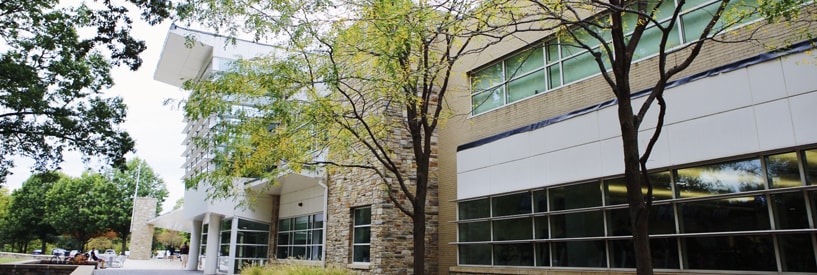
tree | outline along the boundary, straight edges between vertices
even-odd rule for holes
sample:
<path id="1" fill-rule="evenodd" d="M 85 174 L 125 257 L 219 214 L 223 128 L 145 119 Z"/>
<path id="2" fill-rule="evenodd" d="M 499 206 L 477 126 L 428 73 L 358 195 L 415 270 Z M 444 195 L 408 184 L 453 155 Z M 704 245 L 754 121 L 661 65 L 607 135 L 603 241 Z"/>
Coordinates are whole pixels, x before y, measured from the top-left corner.
<path id="1" fill-rule="evenodd" d="M 57 229 L 44 218 L 49 211 L 46 205 L 46 194 L 53 188 L 58 181 L 67 178 L 65 175 L 55 172 L 47 172 L 32 175 L 23 183 L 20 189 L 16 190 L 12 193 L 12 201 L 9 207 L 9 215 L 4 228 L 9 237 L 13 238 L 15 243 L 28 243 L 32 237 L 41 240 L 41 250 L 46 252 L 46 245 L 52 235 L 57 233 Z M 26 249 L 23 245 L 22 249 Z"/>
<path id="2" fill-rule="evenodd" d="M 91 238 L 105 233 L 106 229 L 102 224 L 103 216 L 111 214 L 100 210 L 101 200 L 96 191 L 105 187 L 110 184 L 102 175 L 86 172 L 78 178 L 61 178 L 46 194 L 46 206 L 48 210 L 42 217 L 50 224 L 56 228 L 57 232 L 75 237 L 82 246 L 78 248 L 84 251 L 86 244 Z"/>
<path id="3" fill-rule="evenodd" d="M 163 181 L 147 164 L 144 160 L 134 158 L 127 163 L 125 170 L 110 168 L 104 172 L 110 179 L 101 184 L 97 185 L 94 191 L 96 199 L 93 212 L 106 214 L 100 216 L 100 226 L 115 232 L 122 241 L 121 251 L 126 251 L 128 237 L 132 227 L 132 220 L 134 196 L 157 198 L 157 214 L 161 212 L 161 205 L 167 196 L 168 192 Z M 136 190 L 138 180 L 138 192 Z"/>
<path id="4" fill-rule="evenodd" d="M 5 246 L 8 241 L 8 234 L 4 230 L 8 228 L 7 221 L 9 214 L 9 209 L 11 201 L 11 196 L 8 188 L 0 187 L 0 251 L 6 251 Z"/>
<path id="5" fill-rule="evenodd" d="M 140 17 L 149 24 L 157 24 L 169 16 L 172 8 L 169 1 L 147 1 L 141 0 L 103 1 L 98 5 L 66 6 L 52 0 L 11 0 L 0 3 L 0 35 L 5 46 L 0 53 L 0 98 L 0 152 L 0 183 L 5 182 L 5 177 L 14 165 L 12 155 L 34 158 L 35 162 L 33 169 L 42 171 L 57 168 L 62 159 L 62 152 L 67 149 L 79 151 L 87 158 L 94 156 L 104 157 L 115 165 L 124 165 L 124 155 L 133 150 L 134 140 L 118 125 L 125 120 L 125 106 L 120 97 L 104 98 L 100 92 L 114 84 L 109 71 L 113 65 L 124 65 L 135 71 L 143 62 L 138 55 L 146 49 L 145 42 L 130 36 L 132 19 L 128 13 L 128 5 L 141 10 Z M 84 37 L 79 30 L 96 30 L 90 37 Z"/>
<path id="6" fill-rule="evenodd" d="M 595 67 L 588 76 L 599 72 L 616 99 L 621 135 L 629 209 L 638 274 L 652 274 L 652 263 L 649 242 L 648 219 L 653 197 L 647 162 L 661 133 L 667 106 L 664 96 L 667 84 L 690 66 L 707 44 L 715 42 L 737 42 L 760 41 L 761 28 L 770 23 L 805 24 L 786 34 L 786 39 L 807 39 L 814 30 L 809 23 L 814 18 L 798 12 L 811 10 L 799 8 L 808 5 L 806 1 L 749 1 L 721 0 L 707 5 L 696 14 L 704 19 L 696 26 L 685 26 L 684 34 L 686 41 L 679 41 L 678 32 L 682 13 L 701 3 L 682 1 L 561 1 L 555 2 L 532 0 L 528 1 L 501 1 L 489 3 L 504 11 L 499 18 L 492 18 L 485 23 L 496 27 L 497 31 L 555 33 L 557 38 L 545 45 L 582 53 Z M 643 66 L 655 66 L 648 70 L 641 68 L 637 77 L 642 79 L 648 76 L 652 84 L 648 86 L 644 101 L 634 106 L 632 95 L 639 87 L 635 86 L 634 61 L 651 56 L 655 62 Z M 643 147 L 639 142 L 639 134 L 653 107 L 657 108 L 655 130 L 647 133 L 648 141 Z M 762 17 L 767 20 L 741 27 Z M 783 46 L 792 40 L 780 39 L 785 42 L 776 46 Z"/>
<path id="7" fill-rule="evenodd" d="M 468 16 L 494 11 L 471 1 L 421 2 L 399 1 L 369 1 L 321 2 L 281 1 L 265 6 L 266 1 L 251 1 L 232 6 L 215 3 L 191 3 L 188 16 L 232 35 L 238 30 L 250 30 L 255 38 L 284 37 L 276 47 L 281 52 L 257 61 L 236 62 L 233 71 L 219 75 L 212 81 L 188 82 L 193 92 L 186 105 L 188 118 L 199 119 L 212 116 L 235 118 L 218 126 L 211 138 L 201 142 L 202 146 L 218 147 L 213 161 L 217 168 L 202 174 L 194 183 L 211 187 L 214 194 L 234 192 L 231 179 L 251 175 L 274 180 L 279 173 L 325 166 L 368 170 L 381 179 L 382 189 L 396 208 L 410 219 L 413 225 L 413 274 L 422 274 L 436 268 L 425 266 L 428 211 L 438 204 L 427 195 L 436 189 L 436 130 L 448 114 L 442 102 L 450 88 L 453 64 L 487 46 L 471 47 L 475 34 L 487 25 Z M 245 109 L 230 108 L 234 105 L 250 105 Z"/>

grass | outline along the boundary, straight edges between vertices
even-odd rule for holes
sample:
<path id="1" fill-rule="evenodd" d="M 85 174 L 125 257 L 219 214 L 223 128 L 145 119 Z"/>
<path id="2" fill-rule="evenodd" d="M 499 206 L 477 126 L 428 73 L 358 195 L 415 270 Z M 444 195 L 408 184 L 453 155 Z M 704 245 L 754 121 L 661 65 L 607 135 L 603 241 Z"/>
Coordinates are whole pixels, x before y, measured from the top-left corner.
<path id="1" fill-rule="evenodd" d="M 0 258 L 0 264 L 3 264 L 13 262 L 20 261 L 20 259 L 12 258 Z"/>
<path id="2" fill-rule="evenodd" d="M 343 269 L 331 268 L 327 268 L 316 266 L 310 266 L 295 264 L 280 264 L 278 265 L 256 266 L 246 267 L 241 270 L 241 275 L 351 275 L 350 271 Z"/>

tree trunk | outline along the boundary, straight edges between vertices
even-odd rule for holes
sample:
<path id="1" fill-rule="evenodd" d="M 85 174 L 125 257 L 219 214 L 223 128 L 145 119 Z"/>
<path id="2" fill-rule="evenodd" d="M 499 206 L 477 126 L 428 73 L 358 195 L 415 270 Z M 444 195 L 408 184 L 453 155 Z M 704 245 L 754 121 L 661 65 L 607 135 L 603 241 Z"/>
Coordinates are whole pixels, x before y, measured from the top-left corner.
<path id="1" fill-rule="evenodd" d="M 629 97 L 629 92 L 620 92 L 618 108 L 622 136 L 625 172 L 625 178 L 627 189 L 627 196 L 629 204 L 630 221 L 633 235 L 633 244 L 635 253 L 637 274 L 644 275 L 648 275 L 653 274 L 653 271 L 649 241 L 648 220 L 648 207 L 644 202 L 644 198 L 642 192 L 642 179 L 639 160 L 640 156 L 638 142 L 638 132 Z"/>
<path id="2" fill-rule="evenodd" d="M 426 213 L 425 209 L 426 203 L 426 184 L 422 181 L 418 179 L 416 195 L 416 202 L 414 205 L 413 225 L 414 229 L 413 235 L 414 251 L 414 261 L 413 266 L 415 275 L 420 275 L 425 274 L 425 244 L 426 222 Z"/>
<path id="3" fill-rule="evenodd" d="M 120 254 L 124 254 L 124 253 L 126 250 L 128 240 L 128 236 L 129 236 L 127 231 L 123 231 L 120 235 L 122 240 L 122 246 L 120 252 Z"/>

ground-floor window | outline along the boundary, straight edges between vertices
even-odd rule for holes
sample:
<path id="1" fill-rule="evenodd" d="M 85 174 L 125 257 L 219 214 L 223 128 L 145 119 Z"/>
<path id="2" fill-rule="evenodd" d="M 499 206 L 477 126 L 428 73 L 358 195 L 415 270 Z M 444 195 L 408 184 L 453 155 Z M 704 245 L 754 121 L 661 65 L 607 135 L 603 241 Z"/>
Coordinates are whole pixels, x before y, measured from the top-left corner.
<path id="1" fill-rule="evenodd" d="M 654 203 L 649 218 L 653 266 L 658 269 L 763 271 L 774 272 L 817 272 L 815 257 L 817 235 L 817 148 L 745 157 L 723 162 L 715 162 L 702 165 L 678 166 L 651 173 L 650 180 L 654 188 Z M 458 257 L 460 265 L 567 267 L 635 268 L 626 194 L 626 185 L 622 177 L 617 177 L 466 200 L 458 202 Z"/>
<path id="2" fill-rule="evenodd" d="M 270 226 L 269 224 L 242 219 L 238 219 L 236 231 L 235 265 L 237 270 L 248 265 L 265 265 L 268 257 Z"/>
<path id="3" fill-rule="evenodd" d="M 353 208 L 353 249 L 352 262 L 366 263 L 370 262 L 370 250 L 371 228 L 371 206 Z"/>
<path id="4" fill-rule="evenodd" d="M 280 219 L 277 238 L 277 249 L 276 258 L 283 259 L 291 258 L 303 260 L 313 260 L 317 261 L 322 260 L 324 240 L 323 239 L 323 222 L 324 220 L 323 213 L 322 213 Z"/>

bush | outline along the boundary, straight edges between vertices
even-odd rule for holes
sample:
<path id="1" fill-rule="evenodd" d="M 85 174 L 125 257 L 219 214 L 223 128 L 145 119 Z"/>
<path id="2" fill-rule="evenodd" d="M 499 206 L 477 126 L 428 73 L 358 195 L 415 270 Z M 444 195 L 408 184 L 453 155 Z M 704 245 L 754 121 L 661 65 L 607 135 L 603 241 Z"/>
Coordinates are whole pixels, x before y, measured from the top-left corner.
<path id="1" fill-rule="evenodd" d="M 328 268 L 317 266 L 310 266 L 299 264 L 272 264 L 274 265 L 258 266 L 246 266 L 241 269 L 241 275 L 349 275 L 354 274 L 345 269 L 332 268 Z"/>

